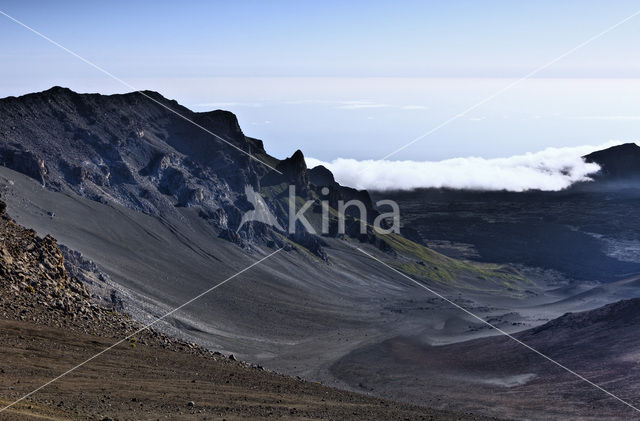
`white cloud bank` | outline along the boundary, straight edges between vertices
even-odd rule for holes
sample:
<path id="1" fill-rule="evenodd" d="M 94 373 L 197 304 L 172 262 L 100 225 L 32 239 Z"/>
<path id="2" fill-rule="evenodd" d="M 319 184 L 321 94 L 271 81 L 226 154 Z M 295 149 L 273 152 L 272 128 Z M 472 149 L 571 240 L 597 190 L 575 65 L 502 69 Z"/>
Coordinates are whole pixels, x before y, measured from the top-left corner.
<path id="1" fill-rule="evenodd" d="M 325 162 L 312 158 L 305 159 L 309 168 L 322 165 L 330 169 L 340 184 L 360 189 L 379 190 L 426 188 L 441 188 L 522 191 L 538 189 L 548 191 L 562 190 L 579 181 L 584 181 L 599 170 L 599 165 L 586 163 L 581 157 L 594 151 L 621 144 L 621 142 L 611 141 L 601 145 L 588 145 L 575 147 L 549 148 L 538 152 L 504 158 L 489 159 L 477 157 L 458 158 L 439 161 L 389 161 L 359 160 L 339 158 L 330 162 Z"/>

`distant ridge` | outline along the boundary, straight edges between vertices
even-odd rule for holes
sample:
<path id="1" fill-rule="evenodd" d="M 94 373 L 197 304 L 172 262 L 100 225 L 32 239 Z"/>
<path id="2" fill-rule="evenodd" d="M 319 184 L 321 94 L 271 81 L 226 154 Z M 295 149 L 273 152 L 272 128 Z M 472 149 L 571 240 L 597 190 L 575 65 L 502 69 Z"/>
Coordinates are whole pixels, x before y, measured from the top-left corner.
<path id="1" fill-rule="evenodd" d="M 597 163 L 601 168 L 600 172 L 593 177 L 596 179 L 619 180 L 640 178 L 640 146 L 634 143 L 627 143 L 603 150 L 594 152 L 583 157 L 588 163 Z"/>

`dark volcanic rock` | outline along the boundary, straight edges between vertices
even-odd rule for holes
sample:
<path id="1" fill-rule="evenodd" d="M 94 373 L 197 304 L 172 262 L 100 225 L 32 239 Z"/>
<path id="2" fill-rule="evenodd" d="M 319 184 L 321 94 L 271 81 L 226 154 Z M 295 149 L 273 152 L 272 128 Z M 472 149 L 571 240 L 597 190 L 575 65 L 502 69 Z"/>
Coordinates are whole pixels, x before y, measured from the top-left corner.
<path id="1" fill-rule="evenodd" d="M 350 187 L 342 186 L 336 182 L 334 177 L 330 170 L 323 166 L 317 166 L 312 169 L 307 171 L 310 183 L 315 187 L 320 196 L 324 200 L 328 200 L 330 206 L 337 209 L 339 200 L 341 200 L 345 203 L 353 200 L 361 202 L 364 205 L 367 212 L 366 218 L 367 222 L 371 223 L 379 213 L 375 208 L 369 193 L 365 190 L 358 190 Z M 361 218 L 359 210 L 354 207 L 348 207 L 345 212 L 345 216 L 353 218 Z M 324 191 L 329 191 L 325 195 Z"/>
<path id="2" fill-rule="evenodd" d="M 144 91 L 152 100 L 138 93 L 119 95 L 78 94 L 66 88 L 54 87 L 48 91 L 0 100 L 0 164 L 36 179 L 55 191 L 70 191 L 103 203 L 117 203 L 138 211 L 157 216 L 175 213 L 175 207 L 200 207 L 210 223 L 226 230 L 230 222 L 240 221 L 241 212 L 234 204 L 247 185 L 260 190 L 259 179 L 272 170 L 241 152 L 266 155 L 261 142 L 244 136 L 235 116 L 225 111 L 195 113 L 154 92 Z M 180 117 L 175 111 L 216 135 L 210 134 Z"/>
<path id="3" fill-rule="evenodd" d="M 308 170 L 308 175 L 310 183 L 315 185 L 319 187 L 325 187 L 323 186 L 332 187 L 337 184 L 331 171 L 325 167 L 320 165 Z"/>
<path id="4" fill-rule="evenodd" d="M 628 143 L 621 145 L 612 147 L 605 150 L 594 152 L 584 157 L 587 162 L 597 164 L 601 167 L 601 171 L 596 176 L 596 178 L 615 179 L 615 180 L 626 179 L 640 179 L 640 147 L 634 143 Z"/>
<path id="5" fill-rule="evenodd" d="M 303 153 L 298 149 L 291 157 L 285 159 L 278 164 L 277 168 L 283 175 L 286 179 L 287 182 L 296 186 L 296 194 L 305 197 L 308 191 L 309 185 L 309 181 L 306 164 Z"/>
<path id="6" fill-rule="evenodd" d="M 90 301 L 90 296 L 83 284 L 75 278 L 70 276 L 67 271 L 63 254 L 54 238 L 50 236 L 39 238 L 34 231 L 23 227 L 17 224 L 4 213 L 5 206 L 3 202 L 0 206 L 0 234 L 2 241 L 0 248 L 0 289 L 4 290 L 4 295 L 8 294 L 23 298 L 27 301 L 40 302 L 43 306 L 57 309 L 73 316 L 82 315 L 89 315 L 94 306 Z"/>
<path id="7" fill-rule="evenodd" d="M 174 206 L 202 206 L 211 210 L 232 206 L 234 194 L 248 185 L 259 188 L 258 179 L 270 170 L 240 151 L 264 154 L 261 143 L 244 136 L 234 115 L 223 111 L 195 113 L 154 92 L 146 92 L 155 102 L 138 93 L 119 95 L 78 94 L 64 88 L 55 87 L 47 91 L 15 98 L 11 97 L 0 100 L 0 160 L 5 166 L 30 176 L 56 190 L 70 190 L 92 199 L 106 203 L 114 201 L 136 210 L 155 215 L 170 212 Z M 217 135 L 212 135 L 176 115 L 173 110 Z"/>
<path id="8" fill-rule="evenodd" d="M 310 182 L 303 154 L 299 149 L 289 158 L 279 161 L 265 153 L 262 141 L 244 136 L 235 114 L 226 111 L 194 112 L 152 91 L 136 92 L 120 95 L 79 94 L 65 88 L 55 87 L 43 92 L 0 99 L 0 164 L 34 178 L 51 190 L 72 192 L 105 204 L 119 204 L 134 210 L 159 217 L 183 217 L 176 208 L 197 208 L 199 215 L 218 230 L 221 237 L 249 249 L 252 243 L 281 244 L 282 236 L 275 227 L 258 224 L 243 224 L 243 215 L 252 210 L 245 196 L 247 188 L 261 195 L 265 208 L 275 216 L 280 226 L 288 226 L 288 190 L 286 184 L 295 185 L 298 198 L 311 200 L 314 187 Z M 330 203 L 336 205 L 339 198 L 363 200 L 371 208 L 371 201 L 367 193 L 342 187 L 336 184 L 331 187 Z M 303 234 L 296 236 L 322 258 L 321 242 Z"/>

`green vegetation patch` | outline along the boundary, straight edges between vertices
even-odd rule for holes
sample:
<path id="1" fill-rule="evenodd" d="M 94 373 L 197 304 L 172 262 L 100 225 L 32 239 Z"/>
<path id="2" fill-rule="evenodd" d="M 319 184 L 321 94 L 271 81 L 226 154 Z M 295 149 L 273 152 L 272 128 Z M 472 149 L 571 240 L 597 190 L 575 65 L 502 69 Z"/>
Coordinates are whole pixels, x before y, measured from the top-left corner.
<path id="1" fill-rule="evenodd" d="M 386 263 L 408 275 L 419 279 L 448 285 L 463 289 L 514 296 L 522 296 L 522 286 L 531 283 L 513 268 L 504 265 L 480 263 L 456 259 L 448 257 L 396 234 L 382 234 L 376 233 L 377 238 L 386 242 L 397 254 L 397 258 L 389 259 Z"/>

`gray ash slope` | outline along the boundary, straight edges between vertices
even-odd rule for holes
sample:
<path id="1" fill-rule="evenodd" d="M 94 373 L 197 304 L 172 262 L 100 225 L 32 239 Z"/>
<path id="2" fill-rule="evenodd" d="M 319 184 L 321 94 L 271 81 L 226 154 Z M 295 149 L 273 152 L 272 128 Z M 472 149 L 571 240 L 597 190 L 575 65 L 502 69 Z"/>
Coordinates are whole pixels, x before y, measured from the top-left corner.
<path id="1" fill-rule="evenodd" d="M 612 398 L 605 393 L 548 361 L 542 361 L 523 349 L 521 345 L 506 337 L 483 338 L 434 348 L 413 338 L 396 337 L 382 343 L 358 349 L 334 365 L 333 371 L 347 381 L 357 383 L 375 360 L 382 367 L 377 373 L 380 377 L 377 385 L 396 398 L 407 397 L 443 408 L 448 407 L 452 396 L 468 396 L 462 408 L 472 410 L 493 405 L 511 409 L 501 413 L 506 417 L 534 419 L 580 420 L 593 419 L 628 420 L 637 418 L 635 410 Z M 566 314 L 543 325 L 514 334 L 516 338 L 609 391 L 632 405 L 637 406 L 640 389 L 640 341 L 638 336 L 640 324 L 640 298 L 616 302 L 591 311 Z M 529 396 L 525 402 L 521 396 Z M 586 406 L 578 402 L 590 402 Z"/>
<path id="2" fill-rule="evenodd" d="M 264 204 L 286 228 L 287 186 L 294 183 L 300 199 L 315 200 L 309 218 L 317 217 L 321 186 L 329 187 L 328 202 L 358 197 L 370 206 L 369 218 L 377 215 L 367 193 L 338 185 L 326 168 L 307 169 L 301 151 L 281 161 L 267 155 L 260 141 L 244 136 L 234 116 L 226 112 L 194 113 L 150 91 L 146 94 L 197 122 L 232 144 L 280 170 L 279 174 L 137 93 L 110 96 L 79 94 L 58 87 L 45 92 L 0 100 L 0 187 L 10 215 L 23 225 L 36 229 L 40 235 L 53 234 L 62 244 L 82 254 L 71 256 L 87 270 L 100 269 L 89 288 L 97 292 L 115 289 L 125 311 L 144 323 L 183 303 L 283 246 L 284 250 L 163 321 L 159 328 L 175 335 L 287 373 L 335 385 L 363 390 L 329 369 L 339 360 L 356 349 L 385 342 L 400 335 L 426 341 L 450 343 L 493 334 L 478 327 L 478 322 L 427 294 L 424 290 L 353 249 L 354 244 L 487 318 L 500 319 L 500 326 L 514 332 L 564 314 L 565 307 L 553 305 L 586 288 L 569 288 L 563 293 L 556 279 L 501 265 L 487 265 L 449 258 L 398 235 L 379 236 L 374 233 L 337 235 L 332 220 L 331 235 L 318 237 L 299 229 L 294 237 L 257 221 L 237 230 L 243 214 L 252 208 L 245 195 L 247 185 L 259 194 Z M 373 363 L 362 381 L 379 391 L 376 370 L 385 368 Z M 583 307 L 592 308 L 607 302 L 601 295 Z M 450 405 L 462 405 L 466 397 L 455 397 Z M 504 413 L 502 407 L 490 407 L 483 412 Z M 531 305 L 544 306 L 544 310 L 530 310 Z"/>

